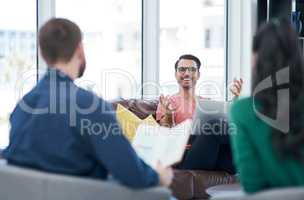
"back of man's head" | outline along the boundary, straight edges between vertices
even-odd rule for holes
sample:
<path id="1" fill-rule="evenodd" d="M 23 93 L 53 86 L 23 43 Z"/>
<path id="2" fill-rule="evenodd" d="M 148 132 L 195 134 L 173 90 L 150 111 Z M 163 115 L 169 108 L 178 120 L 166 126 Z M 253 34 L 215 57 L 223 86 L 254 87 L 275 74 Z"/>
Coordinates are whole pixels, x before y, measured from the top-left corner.
<path id="1" fill-rule="evenodd" d="M 81 31 L 79 27 L 74 23 L 66 19 L 58 18 L 53 18 L 44 24 L 41 28 L 39 32 L 39 41 L 40 49 L 42 56 L 45 60 L 48 65 L 52 65 L 58 62 L 64 62 L 66 63 L 70 61 L 74 54 L 82 39 Z"/>

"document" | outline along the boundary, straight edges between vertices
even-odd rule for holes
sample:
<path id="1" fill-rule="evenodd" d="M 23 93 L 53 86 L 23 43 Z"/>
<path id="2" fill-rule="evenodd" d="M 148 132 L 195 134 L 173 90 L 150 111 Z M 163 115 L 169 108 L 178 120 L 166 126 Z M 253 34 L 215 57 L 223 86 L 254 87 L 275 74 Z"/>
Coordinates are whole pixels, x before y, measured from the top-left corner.
<path id="1" fill-rule="evenodd" d="M 132 144 L 139 157 L 143 159 L 149 165 L 154 168 L 157 164 L 158 160 L 163 166 L 168 167 L 176 163 L 180 162 L 183 156 L 185 149 L 187 143 L 190 135 L 192 124 L 192 120 L 189 119 L 176 126 L 172 128 L 163 127 L 159 126 L 155 126 L 144 123 L 137 128 L 135 137 Z"/>

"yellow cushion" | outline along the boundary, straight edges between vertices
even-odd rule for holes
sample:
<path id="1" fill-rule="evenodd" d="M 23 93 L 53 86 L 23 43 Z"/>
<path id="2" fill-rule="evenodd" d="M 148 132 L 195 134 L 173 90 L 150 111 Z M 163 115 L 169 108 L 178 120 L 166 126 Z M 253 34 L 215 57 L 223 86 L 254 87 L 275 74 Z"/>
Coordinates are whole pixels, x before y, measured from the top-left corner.
<path id="1" fill-rule="evenodd" d="M 129 141 L 132 142 L 135 136 L 136 132 L 136 130 L 141 123 L 147 123 L 151 125 L 158 125 L 158 123 L 157 123 L 152 115 L 149 115 L 146 119 L 142 120 L 139 118 L 133 113 L 124 107 L 120 104 L 117 105 L 116 115 L 118 122 L 119 122 L 124 134 Z"/>

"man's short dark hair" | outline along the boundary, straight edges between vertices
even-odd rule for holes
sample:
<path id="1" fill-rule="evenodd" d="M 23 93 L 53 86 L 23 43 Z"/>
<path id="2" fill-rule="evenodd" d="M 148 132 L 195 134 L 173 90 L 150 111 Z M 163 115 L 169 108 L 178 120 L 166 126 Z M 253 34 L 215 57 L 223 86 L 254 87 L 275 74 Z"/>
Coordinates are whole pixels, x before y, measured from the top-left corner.
<path id="1" fill-rule="evenodd" d="M 44 24 L 41 28 L 39 32 L 39 42 L 41 53 L 47 64 L 51 65 L 59 61 L 66 62 L 70 61 L 82 39 L 81 31 L 79 27 L 74 23 L 66 19 L 60 18 L 53 18 Z"/>
<path id="2" fill-rule="evenodd" d="M 176 61 L 175 66 L 175 71 L 177 71 L 178 64 L 180 60 L 184 59 L 189 60 L 193 60 L 196 64 L 197 69 L 198 67 L 198 71 L 199 71 L 201 64 L 200 60 L 195 56 L 190 54 L 186 54 L 181 56 L 180 56 L 178 60 Z"/>

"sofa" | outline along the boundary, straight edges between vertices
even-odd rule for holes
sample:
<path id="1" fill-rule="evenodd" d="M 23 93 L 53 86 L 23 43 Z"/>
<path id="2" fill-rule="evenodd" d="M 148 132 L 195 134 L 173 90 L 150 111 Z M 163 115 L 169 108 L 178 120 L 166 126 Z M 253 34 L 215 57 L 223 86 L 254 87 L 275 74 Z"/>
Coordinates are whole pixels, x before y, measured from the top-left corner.
<path id="1" fill-rule="evenodd" d="M 201 200 L 208 199 L 209 195 L 206 193 L 206 189 L 213 186 L 223 184 L 229 184 L 237 182 L 237 178 L 234 176 L 222 171 L 218 171 L 188 170 L 174 170 L 174 179 L 171 188 L 173 194 L 177 199 L 182 200 Z M 151 115 L 155 116 L 158 103 L 158 100 L 153 100 L 131 99 L 120 99 L 111 101 L 115 109 L 118 103 L 122 105 L 140 118 L 143 119 Z"/>
<path id="2" fill-rule="evenodd" d="M 120 185 L 114 182 L 108 181 L 95 180 L 91 179 L 54 174 L 7 165 L 5 161 L 0 159 L 0 199 L 3 200 L 92 200 L 96 199 L 113 200 L 169 200 L 171 197 L 171 192 L 166 188 L 162 187 L 158 187 L 142 190 L 133 190 Z"/>
<path id="3" fill-rule="evenodd" d="M 228 185 L 229 190 L 228 188 L 227 190 L 227 185 L 223 185 L 215 186 L 211 188 L 210 187 L 207 191 L 211 196 L 210 200 L 288 200 L 303 200 L 304 198 L 304 187 L 296 187 L 276 188 L 268 190 L 263 191 L 249 195 L 246 195 L 242 190 L 241 186 L 238 184 L 237 184 Z M 211 193 L 210 190 L 214 190 Z M 223 193 L 227 193 L 224 196 Z M 233 191 L 233 193 L 230 192 Z M 233 188 L 232 190 L 230 189 Z"/>
<path id="4" fill-rule="evenodd" d="M 107 182 L 53 174 L 27 169 L 25 169 L 0 163 L 0 200 L 7 200 L 29 199 L 34 200 L 50 199 L 63 200 L 71 199 L 75 200 L 96 199 L 118 199 L 131 200 L 147 199 L 156 200 L 169 199 L 171 194 L 180 200 L 201 200 L 208 199 L 209 195 L 206 193 L 206 189 L 215 185 L 237 183 L 236 177 L 222 171 L 205 171 L 183 170 L 174 170 L 174 179 L 171 188 L 172 194 L 166 188 L 154 188 L 146 190 L 136 191 L 129 189 L 112 182 Z M 155 117 L 158 100 L 122 99 L 111 101 L 115 109 L 118 103 L 119 103 L 128 109 L 140 118 L 143 119 L 151 114 Z"/>
<path id="5" fill-rule="evenodd" d="M 292 187 L 290 188 L 274 189 L 261 192 L 252 195 L 248 195 L 243 197 L 227 197 L 211 198 L 211 200 L 303 200 L 304 198 L 304 188 L 300 188 Z"/>

